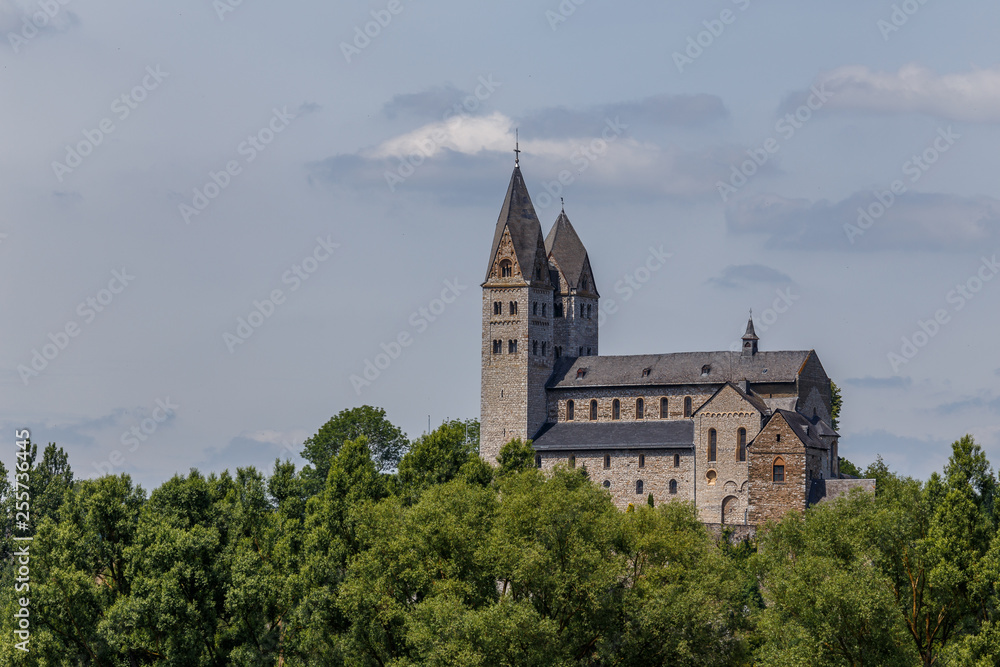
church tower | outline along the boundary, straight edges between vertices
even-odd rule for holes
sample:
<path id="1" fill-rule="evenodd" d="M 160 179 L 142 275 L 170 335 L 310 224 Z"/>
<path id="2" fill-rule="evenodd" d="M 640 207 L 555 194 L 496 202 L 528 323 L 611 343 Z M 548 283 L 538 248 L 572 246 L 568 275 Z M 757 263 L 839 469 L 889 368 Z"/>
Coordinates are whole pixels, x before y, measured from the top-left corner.
<path id="1" fill-rule="evenodd" d="M 496 226 L 486 277 L 483 284 L 481 421 L 480 454 L 484 460 L 495 465 L 501 447 L 514 438 L 530 439 L 546 421 L 546 383 L 552 372 L 554 360 L 553 331 L 554 291 L 546 249 L 540 225 L 516 160 L 515 166 Z"/>
<path id="2" fill-rule="evenodd" d="M 556 358 L 563 356 L 572 357 L 598 355 L 598 306 L 599 296 L 586 249 L 563 209 L 545 240 L 545 248 L 552 271 L 552 283 L 555 288 L 554 301 L 555 314 L 553 331 Z"/>

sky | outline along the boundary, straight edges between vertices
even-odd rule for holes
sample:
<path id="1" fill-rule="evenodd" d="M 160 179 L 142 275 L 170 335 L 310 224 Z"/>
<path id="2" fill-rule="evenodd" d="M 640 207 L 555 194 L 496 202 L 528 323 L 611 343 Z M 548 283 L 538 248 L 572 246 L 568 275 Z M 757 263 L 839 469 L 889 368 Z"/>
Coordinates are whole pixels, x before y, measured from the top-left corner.
<path id="1" fill-rule="evenodd" d="M 814 349 L 843 392 L 840 454 L 863 467 L 880 455 L 900 473 L 924 478 L 945 464 L 952 442 L 968 432 L 1000 462 L 1000 80 L 1000 5 L 968 0 L 846 0 L 835 3 L 752 0 L 685 2 L 558 0 L 492 2 L 177 0 L 166 3 L 0 0 L 0 421 L 10 470 L 18 428 L 64 448 L 78 477 L 127 473 L 148 489 L 192 468 L 216 472 L 298 458 L 301 442 L 342 409 L 374 404 L 413 439 L 444 420 L 479 418 L 481 285 L 519 134 L 522 170 L 545 233 L 559 215 L 559 198 L 586 246 L 602 297 L 601 354 L 633 354 L 728 349 L 739 340 L 752 308 L 763 350 Z M 651 256 L 668 257 L 655 272 L 645 269 Z"/>

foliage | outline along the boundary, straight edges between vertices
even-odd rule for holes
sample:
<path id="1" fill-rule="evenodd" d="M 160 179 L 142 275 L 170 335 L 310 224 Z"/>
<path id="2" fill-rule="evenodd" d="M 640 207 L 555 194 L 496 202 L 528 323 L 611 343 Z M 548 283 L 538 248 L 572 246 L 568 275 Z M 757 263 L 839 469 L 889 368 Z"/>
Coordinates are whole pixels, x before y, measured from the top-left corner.
<path id="1" fill-rule="evenodd" d="M 321 485 L 329 470 L 330 462 L 344 444 L 364 436 L 371 450 L 371 456 L 379 472 L 388 472 L 396 468 L 408 445 L 405 434 L 385 418 L 385 409 L 364 406 L 343 410 L 321 427 L 317 433 L 305 441 L 302 456 L 312 464 L 303 471 L 303 476 L 313 481 L 316 486 Z"/>
<path id="2" fill-rule="evenodd" d="M 842 395 L 839 386 L 831 380 L 831 426 L 836 431 L 839 427 L 839 422 L 842 406 Z"/>
<path id="3" fill-rule="evenodd" d="M 621 512 L 581 468 L 536 469 L 530 443 L 514 440 L 503 447 L 495 467 L 478 457 L 478 423 L 450 421 L 413 442 L 394 474 L 383 471 L 366 434 L 337 441 L 321 481 L 313 468 L 277 461 L 269 476 L 250 468 L 206 476 L 196 471 L 170 479 L 148 495 L 125 475 L 74 481 L 66 453 L 54 445 L 29 455 L 40 510 L 31 547 L 31 652 L 17 652 L 9 641 L 0 642 L 0 665 L 190 666 L 463 665 L 929 665 L 986 667 L 1000 654 L 1000 546 L 997 480 L 983 449 L 968 435 L 954 443 L 947 466 L 924 483 L 893 473 L 880 458 L 863 473 L 877 482 L 876 495 L 858 490 L 759 528 L 755 539 L 736 540 L 731 530 L 714 539 L 687 502 L 638 503 Z M 16 598 L 12 576 L 0 580 L 0 633 L 12 637 Z M 9 510 L 10 488 L 0 474 L 0 502 Z M 8 550 L 4 563 L 5 576 L 14 564 Z"/>

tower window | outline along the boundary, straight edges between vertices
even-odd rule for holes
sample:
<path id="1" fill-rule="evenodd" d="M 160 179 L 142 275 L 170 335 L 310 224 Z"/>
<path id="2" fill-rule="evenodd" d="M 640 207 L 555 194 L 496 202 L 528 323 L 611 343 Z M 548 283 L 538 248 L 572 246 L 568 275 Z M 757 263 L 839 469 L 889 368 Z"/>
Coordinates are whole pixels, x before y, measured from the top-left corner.
<path id="1" fill-rule="evenodd" d="M 637 480 L 635 485 L 636 491 L 635 491 L 637 495 L 641 495 L 643 492 L 643 481 L 641 480 Z"/>
<path id="2" fill-rule="evenodd" d="M 543 341 L 542 346 L 542 353 L 541 351 L 542 356 L 547 356 L 547 343 Z"/>
<path id="3" fill-rule="evenodd" d="M 562 350 L 561 346 L 555 346 L 554 349 L 555 356 L 558 360 L 562 355 Z"/>
<path id="4" fill-rule="evenodd" d="M 533 302 L 533 315 L 536 315 L 537 317 L 538 311 L 538 304 L 537 302 Z"/>
<path id="5" fill-rule="evenodd" d="M 493 349 L 492 347 L 493 354 L 502 354 L 502 340 L 493 340 Z"/>
<path id="6" fill-rule="evenodd" d="M 588 347 L 587 350 L 587 356 L 590 356 L 592 353 L 592 348 Z"/>
<path id="7" fill-rule="evenodd" d="M 745 428 L 739 428 L 738 434 L 737 460 L 741 462 L 746 461 L 746 447 L 747 433 Z"/>
<path id="8" fill-rule="evenodd" d="M 536 339 L 532 344 L 532 354 L 536 356 L 538 355 L 539 347 L 538 342 Z"/>
<path id="9" fill-rule="evenodd" d="M 542 305 L 542 316 L 545 317 L 546 315 L 546 305 L 544 302 Z"/>
<path id="10" fill-rule="evenodd" d="M 507 278 L 512 276 L 512 269 L 513 265 L 511 261 L 507 259 L 501 261 L 500 266 L 501 277 Z"/>
<path id="11" fill-rule="evenodd" d="M 540 280 L 542 279 L 542 269 L 540 266 L 536 268 L 536 278 Z"/>
<path id="12" fill-rule="evenodd" d="M 669 483 L 669 492 L 672 496 L 677 494 L 677 482 L 675 479 L 671 479 Z"/>
<path id="13" fill-rule="evenodd" d="M 717 432 L 714 428 L 709 430 L 708 435 L 708 462 L 715 462 L 717 459 Z"/>
<path id="14" fill-rule="evenodd" d="M 562 302 L 554 304 L 554 317 L 560 318 L 564 317 L 564 308 Z"/>
<path id="15" fill-rule="evenodd" d="M 566 404 L 566 420 L 570 421 L 574 420 L 575 404 L 573 400 L 568 400 Z"/>
<path id="16" fill-rule="evenodd" d="M 585 308 L 584 304 L 581 304 L 580 307 L 580 316 L 582 319 L 585 315 Z"/>
<path id="17" fill-rule="evenodd" d="M 518 311 L 518 305 L 516 301 L 513 301 L 509 302 L 509 314 L 512 315 L 516 315 Z"/>
<path id="18" fill-rule="evenodd" d="M 692 401 L 691 397 L 685 397 L 684 402 L 684 417 L 689 419 L 692 415 Z"/>
<path id="19" fill-rule="evenodd" d="M 605 454 L 604 457 L 604 468 L 608 470 L 611 466 L 611 458 L 609 454 Z"/>
<path id="20" fill-rule="evenodd" d="M 640 468 L 644 468 L 645 462 L 645 458 L 644 454 L 640 454 L 638 458 L 638 467 Z"/>
<path id="21" fill-rule="evenodd" d="M 508 341 L 508 354 L 516 354 L 518 350 L 517 349 L 517 345 L 518 341 L 512 339 Z"/>
<path id="22" fill-rule="evenodd" d="M 660 419 L 667 419 L 669 415 L 668 412 L 668 400 L 666 397 L 662 397 L 660 401 Z"/>
<path id="23" fill-rule="evenodd" d="M 494 305 L 494 312 L 493 310 L 494 315 L 502 315 L 503 310 L 502 306 L 502 302 L 497 301 L 499 302 L 494 302 L 493 307 Z"/>
<path id="24" fill-rule="evenodd" d="M 673 466 L 676 468 L 680 466 L 680 455 L 678 454 L 674 454 L 673 459 Z"/>
<path id="25" fill-rule="evenodd" d="M 636 419 L 644 419 L 644 399 L 640 398 L 636 400 L 636 404 L 635 411 Z"/>
<path id="26" fill-rule="evenodd" d="M 614 398 L 612 406 L 612 419 L 616 420 L 620 419 L 620 401 Z"/>
<path id="27" fill-rule="evenodd" d="M 781 441 L 781 434 L 779 433 L 776 434 L 776 439 L 775 441 L 780 443 Z"/>
<path id="28" fill-rule="evenodd" d="M 587 319 L 590 319 L 591 317 L 591 305 L 587 305 L 587 316 L 586 314 Z"/>
<path id="29" fill-rule="evenodd" d="M 784 483 L 785 479 L 785 462 L 780 456 L 773 461 L 772 481 L 776 483 Z"/>
<path id="30" fill-rule="evenodd" d="M 598 417 L 598 404 L 596 400 L 591 400 L 590 405 L 590 421 L 597 421 Z"/>

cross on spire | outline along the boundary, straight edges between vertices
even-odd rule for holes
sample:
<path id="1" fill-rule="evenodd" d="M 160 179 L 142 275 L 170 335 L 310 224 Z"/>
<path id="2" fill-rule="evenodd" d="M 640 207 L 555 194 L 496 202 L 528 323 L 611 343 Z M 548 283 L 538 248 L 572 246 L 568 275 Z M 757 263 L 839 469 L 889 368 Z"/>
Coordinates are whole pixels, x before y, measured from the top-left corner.
<path id="1" fill-rule="evenodd" d="M 515 132 L 515 142 L 516 140 L 515 147 L 515 167 L 519 166 L 519 152 L 520 154 L 519 145 L 518 130 L 516 127 Z"/>

